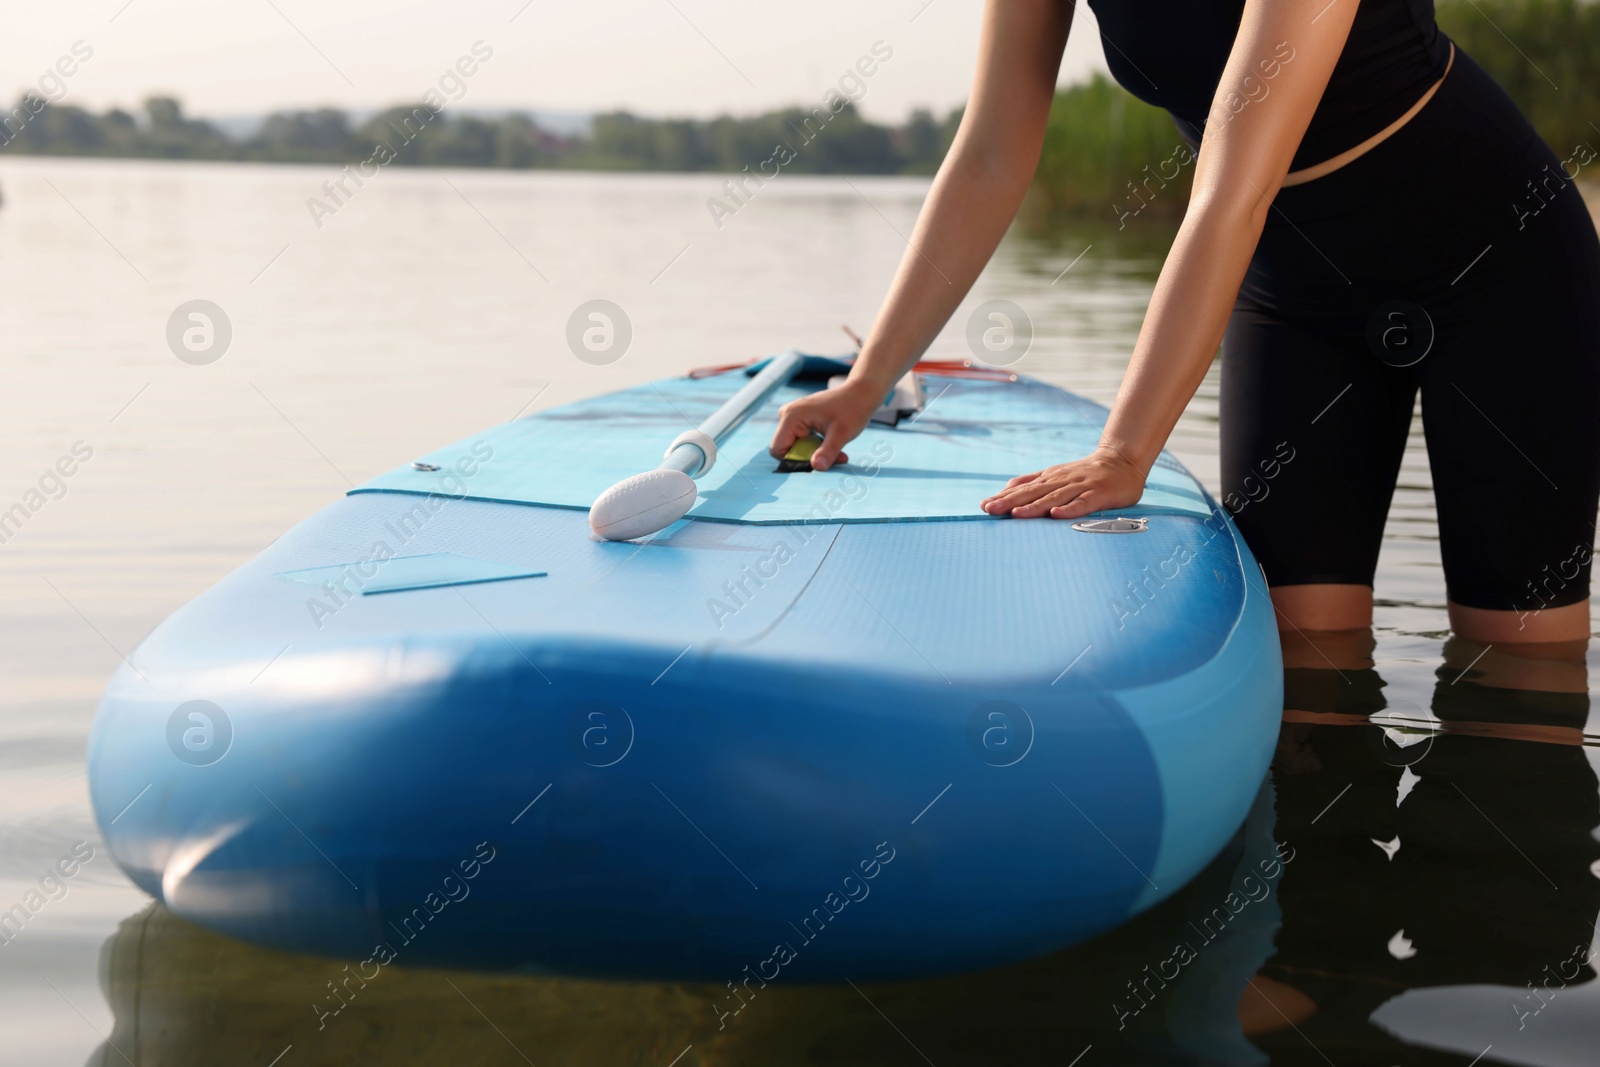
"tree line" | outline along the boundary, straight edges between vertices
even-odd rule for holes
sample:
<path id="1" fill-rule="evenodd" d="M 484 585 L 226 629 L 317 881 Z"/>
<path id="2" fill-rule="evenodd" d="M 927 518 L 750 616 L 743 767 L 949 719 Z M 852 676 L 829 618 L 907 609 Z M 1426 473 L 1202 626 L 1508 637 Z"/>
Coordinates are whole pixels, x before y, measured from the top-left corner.
<path id="1" fill-rule="evenodd" d="M 213 123 L 186 115 L 178 99 L 152 96 L 137 116 L 119 108 L 97 114 L 76 106 L 24 100 L 0 116 L 0 154 L 347 164 L 371 155 L 375 144 L 395 145 L 395 164 L 432 166 L 736 172 L 771 156 L 775 145 L 788 144 L 795 157 L 784 169 L 802 173 L 931 174 L 937 167 L 954 133 L 959 111 L 940 119 L 922 109 L 898 126 L 866 121 L 848 101 L 839 110 L 790 108 L 746 118 L 723 116 L 707 120 L 646 118 L 623 111 L 596 115 L 584 135 L 552 133 L 524 113 L 490 117 L 431 110 L 425 105 L 391 107 L 358 122 L 339 109 L 274 112 L 249 136 L 233 138 Z"/>

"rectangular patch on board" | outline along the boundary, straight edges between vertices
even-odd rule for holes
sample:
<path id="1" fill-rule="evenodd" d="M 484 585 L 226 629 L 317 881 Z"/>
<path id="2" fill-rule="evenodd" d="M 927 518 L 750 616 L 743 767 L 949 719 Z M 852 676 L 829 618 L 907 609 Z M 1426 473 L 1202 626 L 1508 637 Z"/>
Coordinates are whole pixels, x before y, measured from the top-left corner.
<path id="1" fill-rule="evenodd" d="M 439 552 L 419 555 L 394 557 L 384 560 L 366 560 L 277 573 L 274 577 L 320 587 L 327 582 L 357 587 L 362 595 L 367 595 L 546 576 L 547 572 L 517 568 L 504 564 L 448 552 Z"/>

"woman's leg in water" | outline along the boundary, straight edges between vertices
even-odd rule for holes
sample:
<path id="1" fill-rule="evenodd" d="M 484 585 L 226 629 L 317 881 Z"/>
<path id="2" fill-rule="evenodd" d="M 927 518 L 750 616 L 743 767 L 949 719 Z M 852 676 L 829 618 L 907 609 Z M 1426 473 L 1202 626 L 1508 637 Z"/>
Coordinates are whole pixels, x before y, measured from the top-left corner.
<path id="1" fill-rule="evenodd" d="M 1271 597 L 1277 613 L 1280 631 L 1349 631 L 1371 626 L 1373 614 L 1373 588 L 1369 585 L 1351 584 L 1315 583 L 1271 586 Z"/>
<path id="2" fill-rule="evenodd" d="M 1494 610 L 1470 607 L 1449 601 L 1448 612 L 1451 630 L 1464 638 L 1486 644 L 1573 642 L 1587 638 L 1590 632 L 1590 600 L 1586 597 L 1579 602 L 1532 613 L 1512 610 Z M 1272 587 L 1271 592 L 1281 631 L 1345 631 L 1371 625 L 1373 615 L 1373 587 L 1349 584 L 1307 584 Z"/>
<path id="3" fill-rule="evenodd" d="M 1533 613 L 1510 610 L 1492 610 L 1465 606 L 1452 601 L 1448 605 L 1451 628 L 1456 634 L 1469 640 L 1486 644 L 1510 644 L 1519 643 L 1548 644 L 1552 643 L 1569 644 L 1585 641 L 1590 634 L 1590 599 L 1586 597 L 1578 602 Z"/>
<path id="4" fill-rule="evenodd" d="M 1361 340 L 1322 334 L 1243 301 L 1233 314 L 1224 342 L 1220 400 L 1222 498 L 1266 574 L 1281 631 L 1352 631 L 1371 626 L 1373 583 L 1385 523 L 1410 428 L 1417 386 L 1416 372 L 1383 364 Z"/>
<path id="5" fill-rule="evenodd" d="M 1416 390 L 1420 387 L 1452 629 L 1483 644 L 1538 644 L 1579 640 L 1590 632 L 1587 603 L 1600 475 L 1600 246 L 1589 210 L 1562 165 L 1499 86 L 1461 52 L 1435 98 L 1395 135 L 1328 176 L 1280 191 L 1252 262 L 1223 352 L 1223 497 L 1265 569 L 1284 629 L 1362 626 L 1370 617 L 1370 586 Z M 1297 455 L 1269 480 L 1258 466 L 1280 440 L 1290 442 Z"/>
<path id="6" fill-rule="evenodd" d="M 1418 305 L 1433 332 L 1429 349 L 1413 366 L 1395 367 L 1377 356 L 1366 338 L 1312 329 L 1242 301 L 1224 341 L 1221 403 L 1223 499 L 1266 572 L 1281 630 L 1346 630 L 1371 625 L 1373 575 L 1419 384 L 1453 632 L 1486 645 L 1582 641 L 1590 633 L 1589 582 L 1600 488 L 1600 304 L 1600 248 L 1586 207 L 1571 185 L 1522 231 L 1490 233 L 1497 240 L 1477 267 L 1482 279 Z"/>
<path id="7" fill-rule="evenodd" d="M 1439 328 L 1435 348 L 1419 366 L 1423 415 L 1434 485 L 1452 631 L 1465 639 L 1495 645 L 1583 641 L 1590 634 L 1589 585 L 1600 477 L 1600 243 L 1578 187 L 1567 181 L 1536 214 L 1517 215 L 1505 204 L 1492 204 L 1493 213 L 1461 212 L 1464 224 L 1481 229 L 1485 250 L 1471 270 L 1427 309 Z M 1531 181 L 1558 170 L 1559 162 L 1542 141 L 1535 141 L 1522 163 L 1509 168 Z"/>

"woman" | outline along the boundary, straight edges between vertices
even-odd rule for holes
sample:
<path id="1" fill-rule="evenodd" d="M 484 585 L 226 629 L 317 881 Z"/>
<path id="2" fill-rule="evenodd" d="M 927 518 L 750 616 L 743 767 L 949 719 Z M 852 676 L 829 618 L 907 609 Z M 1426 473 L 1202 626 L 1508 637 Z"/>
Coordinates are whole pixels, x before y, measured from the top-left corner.
<path id="1" fill-rule="evenodd" d="M 1149 469 L 1222 344 L 1222 497 L 1263 565 L 1283 628 L 1352 631 L 1370 626 L 1375 565 L 1417 392 L 1421 391 L 1453 630 L 1480 643 L 1577 641 L 1587 638 L 1589 559 L 1600 480 L 1600 240 L 1570 176 L 1586 159 L 1563 161 L 1548 149 L 1496 84 L 1435 27 L 1431 0 L 1093 0 L 1113 75 L 1136 96 L 1168 108 L 1199 151 L 1187 213 L 1159 277 L 1129 367 L 1095 453 L 1014 479 L 981 505 L 991 516 L 1073 518 L 1138 502 Z M 800 435 L 823 434 L 812 465 L 826 470 L 956 309 L 1014 217 L 1036 167 L 1074 4 L 1067 0 L 989 0 L 972 98 L 872 332 L 845 385 L 786 404 L 771 449 L 781 455 Z M 1278 474 L 1264 495 L 1261 472 Z"/>

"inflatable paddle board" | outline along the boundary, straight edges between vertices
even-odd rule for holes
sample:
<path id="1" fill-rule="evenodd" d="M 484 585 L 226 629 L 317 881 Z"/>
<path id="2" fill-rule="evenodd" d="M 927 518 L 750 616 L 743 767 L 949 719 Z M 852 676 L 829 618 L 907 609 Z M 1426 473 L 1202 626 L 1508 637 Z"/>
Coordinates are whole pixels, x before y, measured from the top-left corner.
<path id="1" fill-rule="evenodd" d="M 1047 953 L 1104 931 L 1176 891 L 1224 846 L 1243 821 L 1270 758 L 1281 712 L 1281 669 L 1272 611 L 1259 570 L 1226 514 L 1172 456 L 1161 455 L 1139 505 L 1079 521 L 993 519 L 977 505 L 1012 476 L 1091 452 L 1107 412 L 1042 380 L 929 373 L 921 410 L 869 427 L 832 471 L 784 470 L 765 451 L 781 402 L 823 385 L 802 373 L 726 439 L 686 518 L 645 539 L 607 542 L 589 530 L 587 508 L 606 487 L 646 469 L 749 379 L 731 371 L 648 383 L 497 426 L 375 478 L 304 522 L 159 626 L 111 679 L 93 729 L 87 760 L 95 813 L 113 857 L 136 883 L 178 915 L 248 942 L 345 958 L 364 975 L 393 961 L 561 974 L 729 982 L 875 980 L 974 969 Z"/>

